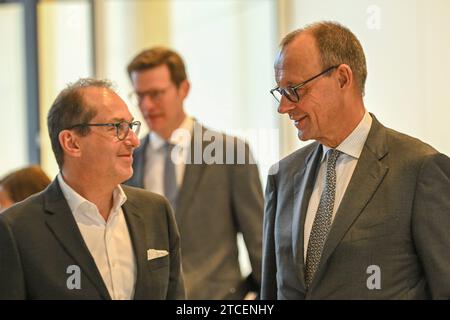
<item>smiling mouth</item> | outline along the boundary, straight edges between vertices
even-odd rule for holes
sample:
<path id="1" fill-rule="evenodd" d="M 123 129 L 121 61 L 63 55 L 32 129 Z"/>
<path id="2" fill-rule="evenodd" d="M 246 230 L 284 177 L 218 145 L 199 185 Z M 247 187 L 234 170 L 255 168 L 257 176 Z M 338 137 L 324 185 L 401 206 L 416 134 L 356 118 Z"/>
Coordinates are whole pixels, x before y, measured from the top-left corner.
<path id="1" fill-rule="evenodd" d="M 150 114 L 152 115 L 148 115 L 146 116 L 150 119 L 158 118 L 163 116 L 163 114 Z"/>
<path id="2" fill-rule="evenodd" d="M 294 120 L 295 125 L 298 125 L 300 122 L 301 121 L 303 120 L 308 116 L 306 115 L 296 120 Z"/>

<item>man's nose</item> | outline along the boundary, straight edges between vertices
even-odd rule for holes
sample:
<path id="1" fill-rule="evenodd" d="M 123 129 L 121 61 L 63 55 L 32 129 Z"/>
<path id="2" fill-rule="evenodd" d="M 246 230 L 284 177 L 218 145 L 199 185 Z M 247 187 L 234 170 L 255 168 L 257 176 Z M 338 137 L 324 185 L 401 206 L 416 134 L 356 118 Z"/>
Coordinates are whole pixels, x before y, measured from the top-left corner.
<path id="1" fill-rule="evenodd" d="M 140 142 L 139 138 L 135 132 L 131 130 L 128 133 L 127 137 L 126 137 L 124 142 L 129 146 L 134 148 L 138 148 L 140 146 Z"/>
<path id="2" fill-rule="evenodd" d="M 142 111 L 149 111 L 155 108 L 156 105 L 154 101 L 150 97 L 149 95 L 144 95 L 142 99 L 139 102 L 139 106 Z"/>
<path id="3" fill-rule="evenodd" d="M 287 99 L 285 96 L 281 96 L 281 101 L 280 99 L 279 105 L 277 110 L 280 114 L 284 114 L 289 112 L 290 111 L 295 108 L 295 104 Z"/>

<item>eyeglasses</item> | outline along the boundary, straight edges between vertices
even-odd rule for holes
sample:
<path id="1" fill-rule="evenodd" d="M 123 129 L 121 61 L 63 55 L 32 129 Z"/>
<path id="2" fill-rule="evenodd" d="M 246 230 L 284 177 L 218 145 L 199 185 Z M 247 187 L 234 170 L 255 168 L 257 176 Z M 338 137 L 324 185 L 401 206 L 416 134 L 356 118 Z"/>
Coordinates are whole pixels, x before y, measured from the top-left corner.
<path id="1" fill-rule="evenodd" d="M 149 90 L 141 92 L 131 92 L 129 95 L 130 100 L 131 100 L 135 103 L 139 104 L 143 101 L 146 96 L 150 98 L 153 102 L 156 102 L 160 100 L 164 95 L 171 85 L 169 85 L 169 86 L 163 89 L 153 90 Z"/>
<path id="2" fill-rule="evenodd" d="M 68 130 L 72 129 L 76 127 L 82 127 L 95 126 L 99 127 L 103 126 L 114 127 L 116 130 L 116 135 L 118 139 L 122 141 L 123 140 L 128 136 L 130 129 L 137 135 L 139 134 L 140 127 L 142 122 L 138 121 L 128 122 L 123 120 L 123 121 L 118 122 L 114 123 L 101 123 L 89 124 L 91 123 L 85 124 L 76 124 L 69 127 L 66 129 Z"/>
<path id="3" fill-rule="evenodd" d="M 309 79 L 296 85 L 287 87 L 285 88 L 277 87 L 269 91 L 278 102 L 282 101 L 281 100 L 282 96 L 284 96 L 290 101 L 296 103 L 300 101 L 300 96 L 297 90 L 298 90 L 303 87 L 308 83 L 317 78 L 321 76 L 338 67 L 338 65 L 330 67 Z"/>

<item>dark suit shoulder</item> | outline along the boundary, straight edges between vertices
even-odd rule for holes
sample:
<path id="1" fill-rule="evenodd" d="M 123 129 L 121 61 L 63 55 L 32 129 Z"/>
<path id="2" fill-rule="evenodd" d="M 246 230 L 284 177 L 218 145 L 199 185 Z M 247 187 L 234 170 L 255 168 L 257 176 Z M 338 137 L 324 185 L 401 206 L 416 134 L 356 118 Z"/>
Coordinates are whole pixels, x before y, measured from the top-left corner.
<path id="1" fill-rule="evenodd" d="M 142 203 L 152 203 L 156 205 L 160 205 L 163 206 L 167 204 L 168 203 L 166 198 L 165 198 L 161 195 L 148 191 L 144 189 L 130 186 L 126 185 L 121 185 L 127 197 L 127 201 L 130 201 L 137 204 Z"/>
<path id="2" fill-rule="evenodd" d="M 127 197 L 126 206 L 129 207 L 131 206 L 133 211 L 138 214 L 143 218 L 153 222 L 158 221 L 162 222 L 166 222 L 172 220 L 173 213 L 170 207 L 168 200 L 164 197 L 158 194 L 139 188 L 129 186 L 125 185 L 121 185 Z"/>
<path id="3" fill-rule="evenodd" d="M 390 147 L 390 151 L 394 151 L 392 149 L 405 155 L 424 156 L 429 156 L 438 153 L 438 151 L 430 145 L 414 137 L 408 135 L 389 128 L 386 128 L 387 141 Z"/>
<path id="4" fill-rule="evenodd" d="M 37 219 L 41 218 L 44 211 L 44 190 L 36 194 L 31 196 L 24 200 L 15 204 L 9 208 L 5 210 L 2 214 L 5 218 L 11 225 L 20 224 L 27 224 L 32 225 Z"/>
<path id="5" fill-rule="evenodd" d="M 305 160 L 318 145 L 318 142 L 313 142 L 293 152 L 282 159 L 279 161 L 284 165 L 291 165 L 292 163 L 300 161 Z"/>
<path id="6" fill-rule="evenodd" d="M 389 148 L 389 153 L 388 157 L 391 159 L 395 159 L 396 164 L 402 167 L 414 170 L 418 170 L 431 160 L 440 154 L 437 150 L 428 144 L 418 139 L 396 131 L 392 129 L 386 128 L 386 137 Z"/>
<path id="7" fill-rule="evenodd" d="M 202 125 L 203 124 L 197 123 L 202 129 L 202 132 L 203 138 L 207 138 L 209 136 L 220 137 L 224 142 L 229 141 L 233 141 L 234 145 L 235 146 L 241 144 L 246 145 L 248 148 L 248 144 L 243 140 L 236 136 L 230 135 L 223 132 L 211 129 Z M 194 135 L 196 131 L 194 131 Z M 206 137 L 205 135 L 206 132 Z"/>
<path id="8" fill-rule="evenodd" d="M 244 140 L 236 136 L 224 133 L 224 132 L 214 130 L 204 127 L 203 126 L 204 132 L 207 132 L 212 135 L 218 136 L 222 136 L 223 139 L 233 140 L 235 142 L 244 143 L 247 145 L 248 145 Z"/>
<path id="9" fill-rule="evenodd" d="M 225 163 L 229 165 L 235 164 L 242 165 L 252 165 L 256 163 L 251 151 L 250 147 L 246 141 L 236 136 L 230 135 L 223 132 L 217 131 L 204 126 L 197 122 L 194 125 L 192 141 L 194 145 L 198 145 L 200 142 L 202 152 L 205 152 L 207 146 L 213 143 L 215 147 L 222 148 L 220 152 L 214 151 L 212 157 L 219 162 L 216 164 L 221 164 Z M 197 136 L 201 134 L 201 138 Z M 212 149 L 207 150 L 212 152 Z M 227 166 L 232 168 L 234 166 Z"/>
<path id="10" fill-rule="evenodd" d="M 269 171 L 269 175 L 273 175 L 292 176 L 304 165 L 306 160 L 311 154 L 318 146 L 318 142 L 313 142 L 295 151 L 288 155 L 272 166 Z"/>
<path id="11" fill-rule="evenodd" d="M 365 150 L 372 153 L 376 157 L 394 170 L 401 176 L 404 172 L 419 172 L 422 167 L 428 162 L 440 154 L 439 152 L 431 146 L 418 139 L 384 126 L 372 115 L 373 121 L 370 131 L 364 146 Z"/>

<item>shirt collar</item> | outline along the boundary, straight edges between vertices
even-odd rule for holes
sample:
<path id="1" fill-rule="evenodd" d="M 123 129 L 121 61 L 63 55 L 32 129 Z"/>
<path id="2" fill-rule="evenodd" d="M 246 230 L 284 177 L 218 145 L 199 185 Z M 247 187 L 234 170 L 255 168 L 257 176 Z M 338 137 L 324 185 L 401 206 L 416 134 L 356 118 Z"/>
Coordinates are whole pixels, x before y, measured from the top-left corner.
<path id="1" fill-rule="evenodd" d="M 95 204 L 86 199 L 78 193 L 66 183 L 61 173 L 60 172 L 57 176 L 58 181 L 64 196 L 73 214 L 78 210 L 84 204 L 97 208 Z M 117 186 L 113 191 L 113 205 L 111 211 L 112 215 L 126 202 L 127 198 L 121 186 L 117 184 Z"/>
<path id="2" fill-rule="evenodd" d="M 366 111 L 361 121 L 360 122 L 347 138 L 342 141 L 340 145 L 336 147 L 336 149 L 354 158 L 359 159 L 361 153 L 370 130 L 372 122 L 372 119 L 369 113 Z M 322 162 L 330 148 L 322 144 L 323 151 L 322 158 Z"/>
<path id="3" fill-rule="evenodd" d="M 90 203 L 89 201 L 80 195 L 73 189 L 67 184 L 63 178 L 61 173 L 60 172 L 57 176 L 58 181 L 64 196 L 73 214 L 74 213 L 75 213 L 82 204 L 87 203 L 85 202 Z"/>
<path id="4" fill-rule="evenodd" d="M 118 211 L 121 206 L 127 201 L 127 197 L 123 189 L 120 185 L 116 185 L 118 186 L 113 190 L 113 201 L 112 212 Z"/>
<path id="5" fill-rule="evenodd" d="M 170 143 L 174 145 L 180 145 L 184 147 L 189 146 L 191 140 L 190 138 L 192 134 L 194 125 L 194 119 L 188 116 L 187 115 L 181 124 L 172 134 L 168 141 Z M 166 140 L 164 139 L 155 132 L 151 131 L 149 135 L 149 145 L 151 149 L 156 150 L 161 149 L 166 142 Z M 188 132 L 189 136 L 186 135 L 186 132 Z"/>

